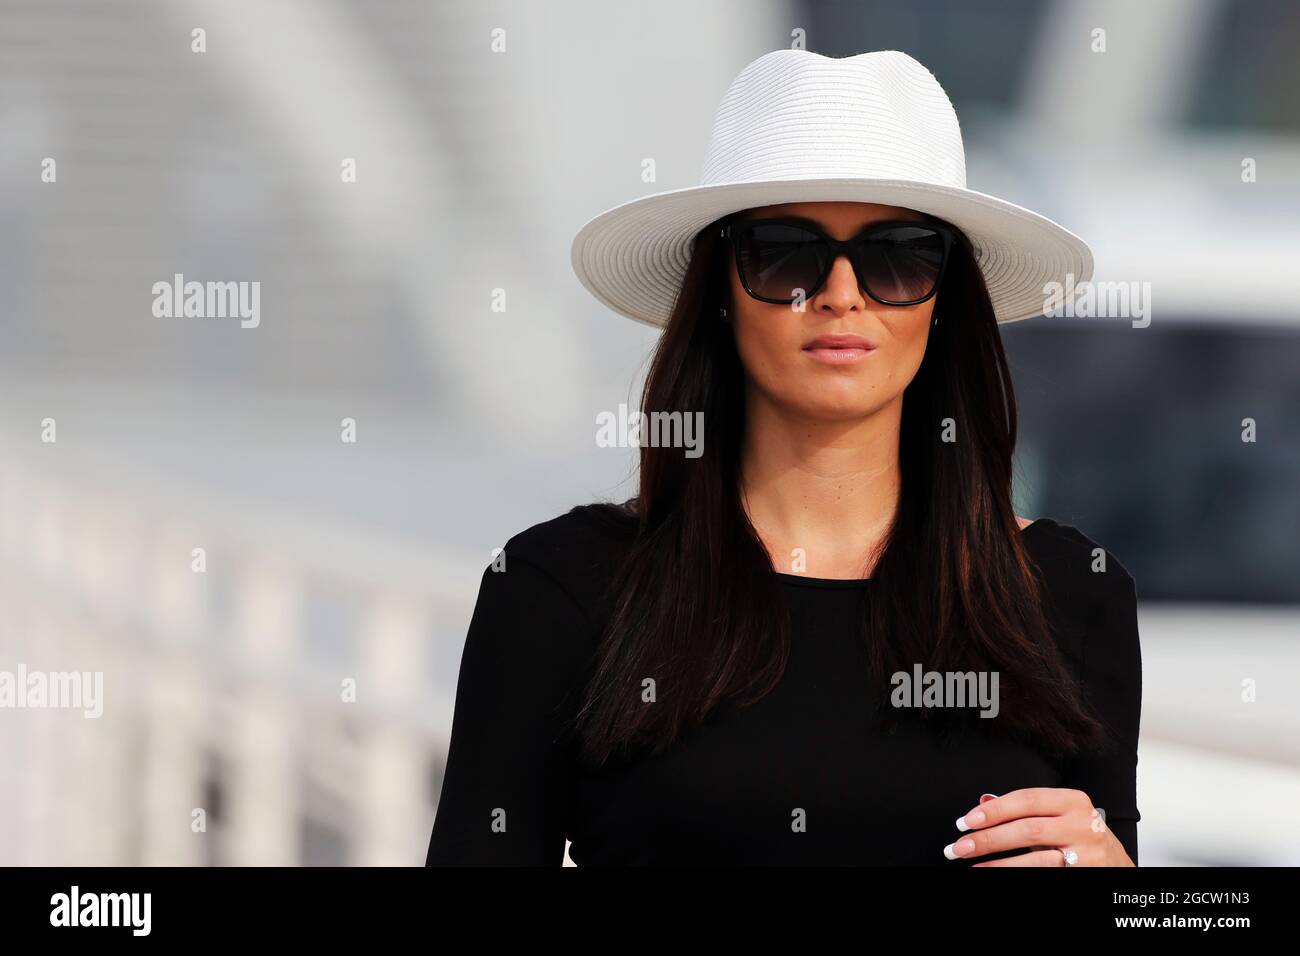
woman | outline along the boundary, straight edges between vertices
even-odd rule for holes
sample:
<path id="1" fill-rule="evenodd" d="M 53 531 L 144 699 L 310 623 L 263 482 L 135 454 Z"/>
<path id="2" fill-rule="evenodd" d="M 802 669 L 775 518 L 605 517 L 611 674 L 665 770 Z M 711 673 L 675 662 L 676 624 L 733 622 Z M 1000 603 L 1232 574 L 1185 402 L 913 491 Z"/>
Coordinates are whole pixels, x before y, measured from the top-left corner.
<path id="1" fill-rule="evenodd" d="M 639 496 L 624 505 L 587 505 L 516 535 L 484 576 L 462 659 L 448 761 L 427 863 L 561 864 L 567 838 L 576 864 L 825 864 L 1035 866 L 1137 865 L 1135 770 L 1141 687 L 1134 581 L 1119 562 L 1073 526 L 1015 516 L 1010 498 L 1017 413 L 997 323 L 1042 314 L 1050 282 L 1091 277 L 1088 246 L 1049 219 L 967 188 L 957 115 L 933 75 L 905 54 L 887 50 L 839 60 L 787 49 L 762 56 L 738 75 L 720 106 L 701 185 L 628 203 L 588 222 L 573 245 L 577 274 L 598 299 L 628 317 L 665 326 L 645 387 L 642 413 L 660 424 L 703 413 L 703 454 L 657 440 L 642 443 Z"/>

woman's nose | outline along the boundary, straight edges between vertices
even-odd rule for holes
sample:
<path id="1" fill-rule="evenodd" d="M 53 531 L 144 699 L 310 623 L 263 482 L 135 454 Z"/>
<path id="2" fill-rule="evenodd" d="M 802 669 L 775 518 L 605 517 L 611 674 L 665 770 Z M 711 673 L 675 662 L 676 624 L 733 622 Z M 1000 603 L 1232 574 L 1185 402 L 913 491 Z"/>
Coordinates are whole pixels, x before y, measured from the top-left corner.
<path id="1" fill-rule="evenodd" d="M 847 256 L 840 255 L 833 263 L 819 297 L 844 309 L 854 303 L 861 303 L 863 298 L 856 274 Z"/>

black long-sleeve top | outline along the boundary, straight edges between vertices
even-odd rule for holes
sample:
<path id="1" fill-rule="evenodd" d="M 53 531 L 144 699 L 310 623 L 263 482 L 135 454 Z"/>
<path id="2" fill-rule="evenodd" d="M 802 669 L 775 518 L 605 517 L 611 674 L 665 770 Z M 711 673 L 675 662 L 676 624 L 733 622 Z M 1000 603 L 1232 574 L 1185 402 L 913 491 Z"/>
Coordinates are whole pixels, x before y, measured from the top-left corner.
<path id="1" fill-rule="evenodd" d="M 871 727 L 872 699 L 860 633 L 864 600 L 871 600 L 871 581 L 812 579 L 774 572 L 774 585 L 784 588 L 793 627 L 793 650 L 778 688 L 750 708 L 720 712 L 666 753 L 591 769 L 577 762 L 571 727 L 609 608 L 605 585 L 634 531 L 594 507 L 582 507 L 516 535 L 505 544 L 505 570 L 486 569 L 461 660 L 447 763 L 426 864 L 561 865 L 566 844 L 576 865 L 968 865 L 980 859 L 946 860 L 942 849 L 961 836 L 953 822 L 988 794 L 1030 787 L 1069 787 L 1087 792 L 1134 863 L 1138 863 L 1136 773 L 1141 691 L 1141 666 L 1134 580 L 1109 553 L 1104 572 L 1093 570 L 1097 544 L 1073 527 L 1042 518 L 1020 531 L 1048 586 L 1046 601 L 1055 641 L 1115 743 L 1106 756 L 1051 757 L 1025 745 L 976 734 L 956 748 L 940 746 L 932 731 L 915 722 L 897 724 L 893 733 Z"/>

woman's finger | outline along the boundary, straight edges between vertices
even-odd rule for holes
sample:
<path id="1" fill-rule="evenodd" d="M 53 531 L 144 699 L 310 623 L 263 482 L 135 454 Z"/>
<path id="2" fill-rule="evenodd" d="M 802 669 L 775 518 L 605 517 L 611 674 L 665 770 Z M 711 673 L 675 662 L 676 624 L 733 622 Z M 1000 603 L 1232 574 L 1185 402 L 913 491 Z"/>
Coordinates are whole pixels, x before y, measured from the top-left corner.
<path id="1" fill-rule="evenodd" d="M 1065 821 L 1059 817 L 1028 817 L 978 830 L 971 831 L 944 848 L 944 855 L 949 859 L 970 858 L 1013 849 L 1020 849 L 1038 846 L 1056 846 L 1068 842 L 1071 835 Z"/>
<path id="2" fill-rule="evenodd" d="M 1018 818 L 1058 816 L 1077 808 L 1091 809 L 1091 802 L 1087 795 L 1081 791 L 1062 788 L 1027 788 L 1013 791 L 982 803 L 957 819 L 957 829 L 964 831 L 1001 824 Z"/>
<path id="3" fill-rule="evenodd" d="M 1064 858 L 1060 850 L 1051 849 L 1025 853 L 996 860 L 982 862 L 973 864 L 971 868 L 980 867 L 997 867 L 1001 866 L 1020 867 L 1064 867 Z"/>

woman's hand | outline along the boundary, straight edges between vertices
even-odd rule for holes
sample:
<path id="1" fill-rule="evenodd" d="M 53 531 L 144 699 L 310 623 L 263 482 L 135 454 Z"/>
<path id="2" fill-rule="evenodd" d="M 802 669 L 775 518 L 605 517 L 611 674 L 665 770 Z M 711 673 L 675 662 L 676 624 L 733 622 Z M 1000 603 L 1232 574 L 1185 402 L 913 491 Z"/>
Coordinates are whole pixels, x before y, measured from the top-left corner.
<path id="1" fill-rule="evenodd" d="M 948 859 L 969 858 L 1020 848 L 1029 852 L 974 864 L 978 867 L 1018 866 L 1065 866 L 1067 853 L 1076 854 L 1076 866 L 1134 866 L 1122 845 L 1105 824 L 1102 812 L 1094 807 L 1088 795 L 1079 790 L 1056 788 L 1029 788 L 1012 791 L 998 797 L 988 794 L 981 797 L 980 805 L 957 820 L 958 828 L 970 831 L 943 850 Z"/>

